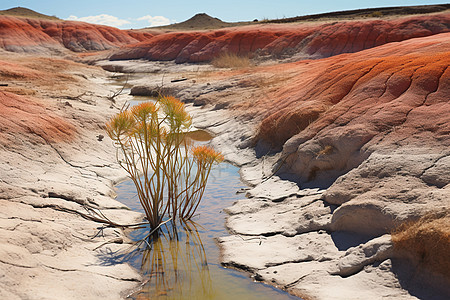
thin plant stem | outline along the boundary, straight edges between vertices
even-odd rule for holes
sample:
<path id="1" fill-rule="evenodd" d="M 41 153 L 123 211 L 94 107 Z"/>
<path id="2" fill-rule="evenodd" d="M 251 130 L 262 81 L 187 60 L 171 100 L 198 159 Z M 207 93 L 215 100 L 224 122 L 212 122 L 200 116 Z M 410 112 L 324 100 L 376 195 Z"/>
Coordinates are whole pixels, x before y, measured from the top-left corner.
<path id="1" fill-rule="evenodd" d="M 163 221 L 167 214 L 172 219 L 186 220 L 192 218 L 199 205 L 204 193 L 207 181 L 213 163 L 223 160 L 221 154 L 206 146 L 194 146 L 187 137 L 191 124 L 191 118 L 186 112 L 182 103 L 177 99 L 170 97 L 160 97 L 156 103 L 144 103 L 132 108 L 120 112 L 109 121 L 106 126 L 108 134 L 117 148 L 116 158 L 120 165 L 129 175 L 136 187 L 137 195 L 146 215 L 152 232 L 157 231 L 167 221 Z"/>

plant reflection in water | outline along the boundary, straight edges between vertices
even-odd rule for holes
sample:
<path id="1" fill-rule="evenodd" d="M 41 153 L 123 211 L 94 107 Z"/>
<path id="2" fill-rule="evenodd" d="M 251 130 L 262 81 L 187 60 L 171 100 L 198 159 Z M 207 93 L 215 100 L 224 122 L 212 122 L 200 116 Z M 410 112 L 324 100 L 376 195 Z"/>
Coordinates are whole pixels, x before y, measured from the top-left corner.
<path id="1" fill-rule="evenodd" d="M 135 299 L 214 299 L 215 297 L 205 252 L 198 229 L 199 225 L 191 221 L 178 222 L 179 230 L 170 219 L 159 231 L 153 233 L 136 242 L 134 250 L 125 255 L 123 259 L 127 261 L 141 266 L 141 270 L 145 277 L 145 283 L 142 289 L 131 295 L 130 298 Z"/>

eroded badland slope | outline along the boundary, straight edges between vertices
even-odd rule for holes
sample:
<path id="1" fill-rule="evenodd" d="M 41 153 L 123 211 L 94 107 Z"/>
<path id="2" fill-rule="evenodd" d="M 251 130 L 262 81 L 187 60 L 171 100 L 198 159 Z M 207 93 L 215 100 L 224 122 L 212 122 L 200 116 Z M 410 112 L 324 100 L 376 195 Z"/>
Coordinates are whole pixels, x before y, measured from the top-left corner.
<path id="1" fill-rule="evenodd" d="M 105 50 L 141 41 L 152 37 L 152 34 L 141 32 L 131 30 L 127 31 L 107 26 L 95 25 L 89 23 L 33 18 L 24 18 L 12 16 L 4 16 L 0 15 L 0 48 L 17 53 L 52 54 L 60 54 L 67 53 L 67 50 L 76 52 Z"/>
<path id="2" fill-rule="evenodd" d="M 0 83 L 7 86 L 0 87 L 0 201 L 2 209 L 0 213 L 0 298 L 5 299 L 78 299 L 123 298 L 127 291 L 137 286 L 141 279 L 137 271 L 124 264 L 110 265 L 108 253 L 119 249 L 128 241 L 121 231 L 107 228 L 99 235 L 100 224 L 80 217 L 76 212 L 92 215 L 92 210 L 101 209 L 111 218 L 124 223 L 132 223 L 140 217 L 112 199 L 114 195 L 112 181 L 124 176 L 113 163 L 114 152 L 110 143 L 100 139 L 99 135 L 104 135 L 104 124 L 114 110 L 111 102 L 105 98 L 113 92 L 102 84 L 106 75 L 102 70 L 60 59 L 0 53 Z M 110 241 L 114 244 L 104 243 Z"/>
<path id="3" fill-rule="evenodd" d="M 349 52 L 355 52 L 392 42 L 396 42 L 416 37 L 421 37 L 449 31 L 449 14 L 437 14 L 435 15 L 365 21 L 318 22 L 308 22 L 295 25 L 258 25 L 234 28 L 205 32 L 179 32 L 159 35 L 137 44 L 127 46 L 111 55 L 111 59 L 136 59 L 143 58 L 151 60 L 174 60 L 178 63 L 191 62 L 205 62 L 209 61 L 222 52 L 231 52 L 241 55 L 281 57 L 308 58 L 321 58 Z"/>
<path id="4" fill-rule="evenodd" d="M 396 297 L 445 298 L 449 290 L 443 290 L 450 275 L 438 266 L 448 265 L 449 255 L 446 249 L 450 243 L 449 210 L 449 167 L 450 125 L 449 81 L 449 33 L 429 37 L 417 38 L 393 44 L 389 44 L 352 54 L 346 54 L 321 60 L 303 61 L 286 65 L 267 67 L 236 82 L 246 86 L 265 86 L 256 107 L 251 97 L 237 103 L 229 101 L 227 105 L 247 118 L 252 115 L 262 117 L 252 140 L 260 155 L 275 152 L 273 167 L 264 169 L 250 165 L 243 168 L 242 175 L 258 186 L 248 194 L 256 198 L 263 193 L 259 203 L 243 201 L 231 210 L 228 225 L 235 233 L 265 236 L 274 245 L 279 245 L 276 260 L 267 255 L 269 248 L 258 248 L 254 242 L 231 238 L 223 240 L 226 261 L 231 265 L 247 267 L 263 279 L 304 296 L 322 299 L 357 299 L 393 295 L 393 289 L 387 288 L 394 278 L 384 281 L 388 273 L 395 274 L 397 284 L 411 294 L 394 293 Z M 367 242 L 362 248 L 349 248 L 360 243 L 391 232 L 399 225 L 415 220 L 427 214 L 441 214 L 437 223 L 443 227 L 425 226 L 409 235 L 406 243 L 413 246 L 402 248 L 413 251 L 416 271 L 406 271 L 397 260 L 399 252 L 393 250 L 389 235 L 384 237 L 388 241 Z M 277 176 L 296 180 L 301 188 L 327 188 L 314 198 L 294 188 L 280 196 L 268 182 L 277 183 Z M 308 238 L 320 243 L 310 250 L 307 237 L 316 231 L 322 234 Z M 425 290 L 430 281 L 436 283 L 436 293 L 430 296 Z M 282 254 L 289 245 L 297 245 L 303 252 L 303 257 L 293 248 Z M 441 281 L 425 274 L 431 269 L 438 274 Z M 354 237 L 361 233 L 361 240 L 349 241 L 348 232 Z M 330 256 L 317 256 L 317 247 L 321 252 L 336 253 Z M 359 285 L 365 292 L 358 294 L 352 285 Z M 253 263 L 252 257 L 264 257 L 257 263 Z M 239 141 L 240 148 L 249 145 Z M 278 202 L 267 205 L 267 199 Z M 333 290 L 340 285 L 342 290 Z M 325 182 L 333 183 L 329 188 Z M 433 254 L 433 249 L 441 249 Z"/>
<path id="5" fill-rule="evenodd" d="M 119 219 L 133 220 L 137 215 L 120 209 L 121 205 L 113 201 L 111 181 L 123 175 L 114 163 L 114 150 L 109 142 L 101 139 L 104 121 L 120 106 L 107 99 L 111 92 L 102 82 L 107 73 L 100 69 L 61 59 L 40 57 L 15 53 L 60 53 L 74 57 L 73 51 L 110 49 L 110 62 L 102 62 L 105 68 L 136 72 L 141 62 L 114 61 L 132 59 L 184 62 L 207 62 L 224 52 L 246 55 L 263 65 L 243 69 L 169 74 L 163 64 L 144 82 L 130 82 L 139 93 L 154 92 L 164 80 L 164 89 L 201 108 L 198 114 L 198 126 L 205 126 L 219 135 L 213 141 L 231 161 L 241 165 L 242 178 L 251 186 L 245 198 L 226 211 L 230 214 L 227 225 L 232 235 L 219 239 L 225 264 L 247 270 L 260 279 L 308 299 L 446 299 L 448 295 L 450 226 L 448 216 L 450 205 L 450 70 L 450 13 L 331 22 L 257 25 L 212 31 L 168 33 L 155 35 L 81 23 L 0 16 L 0 83 L 8 83 L 8 87 L 0 87 L 1 202 L 0 231 L 3 241 L 0 247 L 0 295 L 10 298 L 49 298 L 48 289 L 57 297 L 76 298 L 81 290 L 89 297 L 119 297 L 122 291 L 134 286 L 140 276 L 124 265 L 108 266 L 102 262 L 102 243 L 108 240 L 125 240 L 122 234 L 111 230 L 105 239 L 88 239 L 96 233 L 97 224 L 66 212 L 92 205 Z M 56 288 L 48 285 L 56 278 L 64 278 Z M 171 83 L 181 75 L 189 80 Z"/>

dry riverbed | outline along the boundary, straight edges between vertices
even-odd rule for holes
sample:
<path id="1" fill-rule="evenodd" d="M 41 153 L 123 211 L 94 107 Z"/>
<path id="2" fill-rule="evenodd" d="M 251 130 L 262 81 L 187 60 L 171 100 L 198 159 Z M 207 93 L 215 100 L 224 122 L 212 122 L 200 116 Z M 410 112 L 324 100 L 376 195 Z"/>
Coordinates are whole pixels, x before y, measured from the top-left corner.
<path id="1" fill-rule="evenodd" d="M 419 298 L 444 299 L 448 293 L 444 278 L 430 272 L 414 259 L 410 259 L 395 249 L 388 228 L 393 228 L 392 218 L 399 220 L 424 213 L 423 203 L 433 203 L 435 209 L 448 207 L 447 190 L 432 182 L 422 198 L 417 204 L 394 201 L 388 204 L 386 211 L 371 199 L 382 196 L 395 198 L 402 185 L 406 193 L 417 193 L 414 188 L 409 192 L 407 181 L 415 181 L 414 174 L 430 174 L 422 180 L 431 180 L 449 153 L 443 148 L 435 147 L 428 150 L 410 145 L 400 147 L 388 155 L 386 151 L 377 150 L 356 169 L 342 177 L 329 187 L 333 181 L 317 181 L 300 186 L 287 179 L 295 177 L 279 168 L 286 150 L 278 154 L 264 155 L 264 149 L 255 143 L 254 137 L 262 117 L 258 103 L 274 88 L 269 85 L 282 81 L 273 75 L 255 72 L 251 75 L 244 71 L 232 71 L 212 72 L 207 65 L 181 65 L 178 73 L 167 72 L 177 67 L 171 63 L 158 63 L 138 61 L 123 62 L 102 62 L 103 67 L 112 69 L 119 64 L 121 71 L 133 73 L 140 69 L 155 70 L 156 75 L 129 81 L 132 85 L 131 92 L 137 95 L 151 95 L 160 90 L 177 96 L 187 103 L 193 103 L 192 112 L 197 127 L 206 129 L 217 135 L 211 143 L 224 154 L 227 160 L 240 167 L 242 179 L 249 187 L 242 200 L 226 210 L 229 216 L 226 226 L 232 235 L 218 239 L 224 265 L 247 271 L 257 279 L 307 299 L 378 299 L 384 297 L 393 297 L 401 299 L 415 299 Z M 345 205 L 333 199 L 352 190 L 348 188 L 349 181 L 358 186 L 359 190 L 372 189 L 372 197 L 359 203 Z M 383 179 L 360 174 L 397 166 L 397 172 L 388 170 Z M 402 184 L 387 187 L 393 178 Z M 334 158 L 338 161 L 349 158 Z"/>
<path id="2" fill-rule="evenodd" d="M 83 218 L 75 212 L 87 213 L 99 209 L 110 219 L 120 223 L 135 223 L 142 215 L 128 210 L 114 199 L 113 184 L 125 178 L 115 161 L 114 149 L 104 130 L 105 121 L 122 106 L 124 97 L 118 96 L 113 101 L 107 98 L 119 89 L 107 78 L 112 75 L 96 67 L 72 63 L 62 64 L 48 80 L 39 73 L 39 65 L 54 63 L 48 58 L 38 64 L 30 57 L 8 56 L 9 61 L 13 61 L 15 73 L 3 75 L 2 81 L 9 80 L 9 86 L 0 90 L 0 96 L 16 100 L 8 108 L 12 113 L 25 115 L 18 126 L 7 132 L 8 124 L 2 124 L 0 149 L 1 153 L 0 201 L 3 208 L 0 214 L 0 233 L 3 237 L 0 249 L 0 297 L 12 299 L 38 299 L 123 298 L 132 290 L 139 287 L 141 280 L 139 273 L 125 264 L 113 264 L 111 253 L 127 248 L 128 240 L 124 231 L 112 228 L 100 230 L 101 224 Z M 241 167 L 242 180 L 249 185 L 245 197 L 227 210 L 230 235 L 219 239 L 223 264 L 247 271 L 257 279 L 287 290 L 306 299 L 378 299 L 382 298 L 409 299 L 425 298 L 444 299 L 448 292 L 436 276 L 434 289 L 422 279 L 431 275 L 425 272 L 410 278 L 412 266 L 404 259 L 397 257 L 389 234 L 355 234 L 334 228 L 340 205 L 325 202 L 328 185 L 301 187 L 285 178 L 284 174 L 274 172 L 282 154 L 261 155 L 261 149 L 253 147 L 256 127 L 261 120 L 261 114 L 252 118 L 251 111 L 244 112 L 246 103 L 239 103 L 241 99 L 256 99 L 266 92 L 260 85 L 245 85 L 246 74 L 227 75 L 214 73 L 208 65 L 175 65 L 171 63 L 99 62 L 104 69 L 133 74 L 125 81 L 135 95 L 150 95 L 161 90 L 179 97 L 188 103 L 196 127 L 206 129 L 217 135 L 211 142 L 230 162 Z M 45 122 L 26 122 L 27 115 L 42 114 Z M 30 102 L 36 103 L 35 111 L 17 104 Z M 368 162 L 377 165 L 375 156 Z M 241 105 L 241 111 L 229 109 Z M 365 213 L 370 214 L 374 211 L 368 207 Z M 52 135 L 46 135 L 45 130 L 51 130 Z"/>

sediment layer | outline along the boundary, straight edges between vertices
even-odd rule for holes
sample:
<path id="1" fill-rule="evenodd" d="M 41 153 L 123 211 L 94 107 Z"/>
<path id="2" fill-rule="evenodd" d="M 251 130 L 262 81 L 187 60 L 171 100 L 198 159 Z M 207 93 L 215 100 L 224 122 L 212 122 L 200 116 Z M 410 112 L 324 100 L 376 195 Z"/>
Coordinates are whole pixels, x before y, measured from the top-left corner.
<path id="1" fill-rule="evenodd" d="M 156 61 L 167 61 L 174 60 L 178 63 L 193 62 L 208 62 L 221 53 L 234 53 L 242 56 L 278 58 L 313 59 L 328 57 L 344 53 L 352 53 L 382 45 L 388 43 L 404 41 L 412 38 L 428 36 L 449 31 L 450 14 L 437 14 L 426 16 L 418 16 L 393 19 L 316 23 L 303 23 L 284 25 L 258 25 L 203 32 L 178 32 L 158 35 L 140 43 L 126 46 L 112 54 L 109 58 L 114 60 L 127 59 L 139 59 L 143 58 Z"/>
<path id="2" fill-rule="evenodd" d="M 101 51 L 142 41 L 153 36 L 152 34 L 130 30 L 122 30 L 112 27 L 73 21 L 52 20 L 33 18 L 26 18 L 10 16 L 0 16 L 0 48 L 9 51 L 18 53 L 51 54 L 68 54 L 67 50 L 78 52 L 89 51 Z"/>

